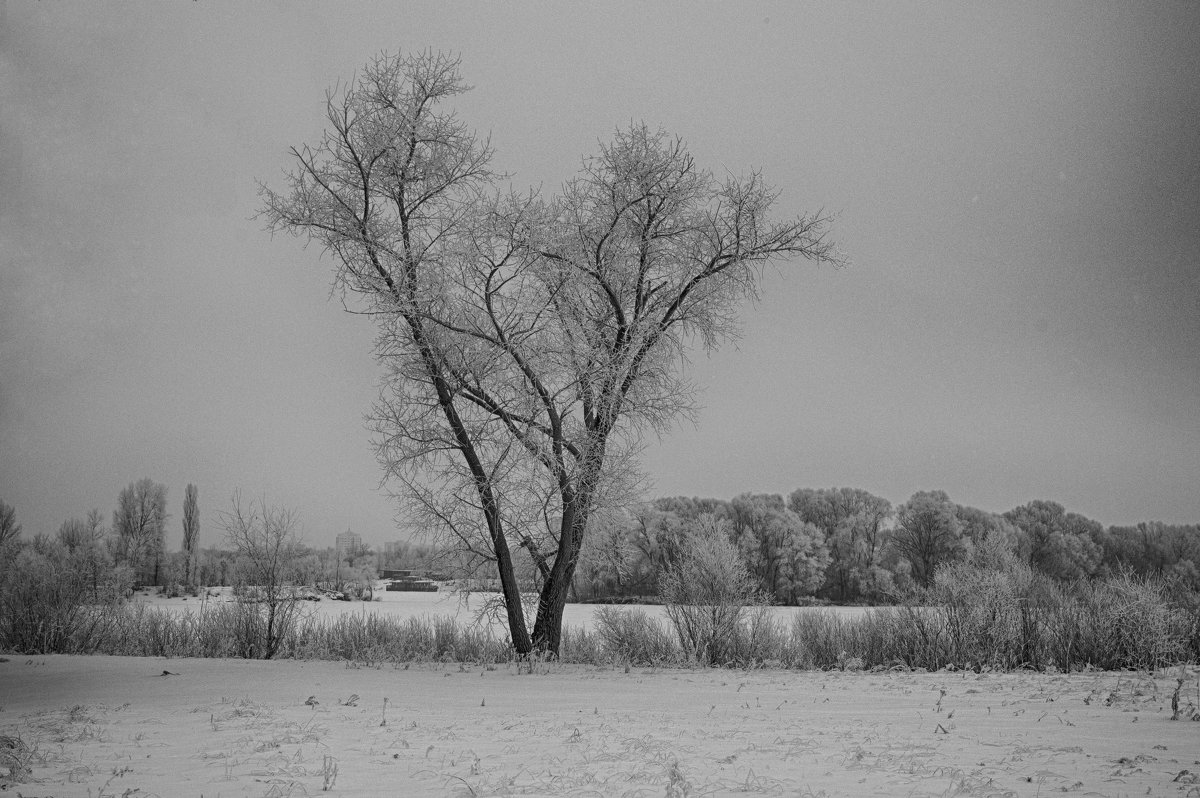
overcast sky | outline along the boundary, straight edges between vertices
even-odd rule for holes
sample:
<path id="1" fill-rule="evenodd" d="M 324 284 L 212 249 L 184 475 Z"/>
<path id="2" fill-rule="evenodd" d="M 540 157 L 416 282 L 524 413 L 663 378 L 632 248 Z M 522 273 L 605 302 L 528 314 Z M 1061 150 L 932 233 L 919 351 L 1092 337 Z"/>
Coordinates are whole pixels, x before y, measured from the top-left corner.
<path id="1" fill-rule="evenodd" d="M 798 487 L 858 486 L 899 504 L 917 490 L 944 489 L 957 502 L 999 512 L 1041 497 L 1105 523 L 1200 521 L 1200 3 L 715 3 L 201 3 L 10 3 L 0 11 L 0 495 L 30 536 L 98 507 L 109 519 L 120 488 L 143 476 L 169 485 L 170 544 L 178 545 L 184 486 L 199 485 L 204 546 L 218 542 L 214 516 L 238 489 L 297 510 L 309 542 L 323 546 L 347 527 L 380 544 L 397 529 L 362 419 L 377 394 L 371 323 L 331 300 L 332 264 L 293 238 L 268 236 L 257 219 L 256 178 L 280 189 L 287 148 L 319 137 L 325 91 L 383 49 L 457 51 L 472 91 L 457 104 L 463 118 L 490 136 L 515 184 L 553 192 L 614 129 L 639 119 L 684 137 L 699 162 L 719 172 L 759 168 L 781 191 L 781 214 L 824 208 L 838 216 L 833 233 L 854 265 L 840 271 L 799 262 L 768 271 L 762 302 L 745 307 L 741 342 L 692 362 L 704 410 L 644 452 L 653 496 L 788 492 Z"/>

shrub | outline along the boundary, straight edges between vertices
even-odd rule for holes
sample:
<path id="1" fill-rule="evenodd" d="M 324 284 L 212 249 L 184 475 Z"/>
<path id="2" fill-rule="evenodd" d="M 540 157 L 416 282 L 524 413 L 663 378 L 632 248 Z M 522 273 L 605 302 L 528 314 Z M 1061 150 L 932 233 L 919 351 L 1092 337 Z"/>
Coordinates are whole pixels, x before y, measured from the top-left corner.
<path id="1" fill-rule="evenodd" d="M 847 649 L 847 636 L 844 621 L 831 611 L 821 610 L 810 612 L 799 612 L 794 617 L 790 628 L 791 637 L 799 651 L 794 661 L 794 667 L 827 669 L 835 666 L 841 652 Z"/>
<path id="2" fill-rule="evenodd" d="M 109 603 L 116 601 L 126 592 L 131 581 L 129 569 L 113 569 L 95 586 L 64 547 L 52 542 L 45 545 L 10 548 L 0 562 L 0 648 L 21 653 L 90 653 L 105 634 L 105 626 L 111 616 L 88 601 L 94 598 Z"/>
<path id="3" fill-rule="evenodd" d="M 660 581 L 660 593 L 665 602 L 667 614 L 686 656 L 700 664 L 720 664 L 734 660 L 737 633 L 746 607 L 762 603 L 755 591 L 755 584 L 737 548 L 729 539 L 722 520 L 710 515 L 700 515 L 695 528 L 687 536 L 678 561 L 664 569 Z"/>
<path id="4" fill-rule="evenodd" d="M 1128 668 L 1152 669 L 1179 662 L 1186 654 L 1184 629 L 1186 622 L 1182 614 L 1172 609 L 1166 598 L 1167 585 L 1163 580 L 1151 577 L 1140 577 L 1126 573 L 1077 586 L 1076 595 L 1077 609 L 1073 616 L 1079 630 L 1077 647 L 1070 660 L 1104 669 Z"/>
<path id="5" fill-rule="evenodd" d="M 794 667 L 828 669 L 899 667 L 923 668 L 934 670 L 945 666 L 949 662 L 945 615 L 940 609 L 911 604 L 870 610 L 861 616 L 849 618 L 827 611 L 800 613 L 792 620 L 791 632 Z"/>
<path id="6" fill-rule="evenodd" d="M 1031 655 L 1036 662 L 1040 647 L 1036 627 L 1029 624 L 1029 615 L 1024 613 L 1033 580 L 1033 572 L 1027 564 L 1013 562 L 1003 571 L 986 569 L 960 562 L 946 565 L 937 572 L 929 598 L 930 604 L 940 607 L 944 615 L 949 659 L 960 667 L 1011 669 L 1025 663 Z"/>
<path id="7" fill-rule="evenodd" d="M 304 620 L 281 646 L 279 655 L 310 659 L 330 659 L 372 663 L 395 662 L 449 661 L 490 663 L 505 662 L 510 658 L 511 645 L 487 629 L 476 626 L 458 626 L 453 618 L 444 616 L 397 618 L 371 614 L 364 616 L 343 616 L 333 620 L 324 620 L 314 617 Z"/>
<path id="8" fill-rule="evenodd" d="M 564 626 L 560 643 L 560 661 L 567 662 L 600 665 L 610 663 L 612 658 L 607 647 L 599 634 L 590 632 L 585 627 L 574 627 Z"/>
<path id="9" fill-rule="evenodd" d="M 680 652 L 669 634 L 657 620 L 651 618 L 643 609 L 620 609 L 610 606 L 601 606 L 595 612 L 596 636 L 610 657 L 619 661 L 638 664 L 659 664 L 680 658 Z"/>
<path id="10" fill-rule="evenodd" d="M 0 644 L 7 650 L 25 654 L 63 651 L 82 615 L 82 598 L 84 590 L 80 580 L 68 569 L 48 556 L 28 547 L 19 551 L 5 569 L 0 594 Z"/>
<path id="11" fill-rule="evenodd" d="M 1167 599 L 1175 612 L 1180 640 L 1184 650 L 1184 658 L 1194 662 L 1200 661 L 1200 591 L 1194 590 L 1174 579 Z"/>
<path id="12" fill-rule="evenodd" d="M 777 666 L 794 666 L 798 659 L 797 645 L 784 624 L 776 619 L 769 606 L 759 605 L 747 609 L 735 633 L 735 640 L 731 653 L 733 662 L 747 666 L 767 664 Z"/>
<path id="13" fill-rule="evenodd" d="M 292 588 L 297 572 L 300 550 L 295 531 L 296 518 L 293 512 L 283 507 L 266 505 L 265 500 L 243 506 L 240 495 L 235 492 L 231 510 L 220 517 L 226 533 L 226 539 L 237 554 L 235 592 L 242 600 L 237 603 L 236 615 L 232 620 L 239 650 L 247 657 L 273 658 L 292 634 L 299 619 L 300 602 Z"/>

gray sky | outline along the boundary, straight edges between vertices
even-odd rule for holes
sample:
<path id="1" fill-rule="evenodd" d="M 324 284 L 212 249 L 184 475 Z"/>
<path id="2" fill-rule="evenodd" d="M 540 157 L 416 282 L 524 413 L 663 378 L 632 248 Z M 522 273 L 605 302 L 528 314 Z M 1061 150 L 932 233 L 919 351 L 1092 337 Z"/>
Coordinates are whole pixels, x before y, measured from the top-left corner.
<path id="1" fill-rule="evenodd" d="M 382 50 L 456 50 L 473 90 L 458 106 L 467 122 L 488 132 L 517 185 L 555 190 L 613 129 L 639 119 L 684 137 L 699 161 L 719 172 L 759 168 L 782 190 L 781 213 L 825 208 L 837 214 L 834 234 L 855 265 L 842 271 L 794 263 L 769 272 L 760 304 L 746 307 L 742 341 L 691 364 L 705 410 L 645 452 L 651 495 L 731 495 L 855 485 L 900 503 L 917 490 L 945 489 L 955 501 L 998 512 L 1043 497 L 1105 523 L 1200 521 L 1200 5 L 1194 2 L 1009 4 L 719 4 L 203 3 L 9 3 L 0 14 L 0 493 L 30 535 L 97 507 L 110 516 L 120 488 L 145 475 L 169 485 L 170 543 L 177 545 L 185 484 L 200 486 L 203 545 L 217 542 L 213 513 L 228 506 L 234 488 L 298 510 L 309 542 L 323 545 L 348 526 L 376 544 L 393 536 L 393 507 L 382 492 L 362 418 L 377 393 L 371 324 L 329 299 L 332 265 L 290 237 L 270 239 L 255 219 L 257 177 L 279 188 L 288 146 L 317 139 L 325 89 Z"/>

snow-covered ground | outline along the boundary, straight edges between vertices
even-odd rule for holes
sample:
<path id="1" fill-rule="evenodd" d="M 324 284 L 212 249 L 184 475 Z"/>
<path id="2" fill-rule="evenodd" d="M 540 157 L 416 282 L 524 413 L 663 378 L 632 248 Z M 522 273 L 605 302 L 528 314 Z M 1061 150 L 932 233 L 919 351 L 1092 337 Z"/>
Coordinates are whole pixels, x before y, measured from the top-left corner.
<path id="1" fill-rule="evenodd" d="M 424 592 L 396 592 L 379 589 L 374 592 L 375 600 L 369 602 L 325 600 L 306 603 L 306 611 L 325 617 L 335 617 L 348 614 L 383 613 L 401 618 L 417 616 L 451 616 L 465 624 L 473 621 L 477 610 L 485 603 L 487 596 L 478 593 L 468 596 L 447 590 L 432 593 Z M 217 596 L 206 598 L 171 598 L 136 594 L 135 599 L 153 606 L 180 612 L 188 611 L 198 613 L 210 602 L 233 601 L 229 588 L 219 588 Z M 591 628 L 596 610 L 603 605 L 587 604 L 567 604 L 564 614 L 564 622 L 567 626 Z M 786 621 L 799 612 L 827 611 L 845 615 L 859 615 L 867 610 L 861 607 L 801 608 L 789 607 L 775 607 L 771 611 Z M 627 608 L 644 610 L 651 616 L 666 620 L 664 608 L 656 605 L 619 605 Z"/>
<path id="2" fill-rule="evenodd" d="M 30 767 L 18 785 L 0 767 L 0 784 L 23 796 L 318 796 L 440 795 L 689 796 L 745 794 L 820 796 L 1046 796 L 1060 793 L 1097 796 L 1200 795 L 1200 723 L 1169 720 L 1176 673 L 1007 674 L 614 669 L 579 666 L 543 666 L 532 675 L 507 667 L 440 665 L 357 668 L 334 662 L 214 660 L 10 655 L 0 666 L 0 739 Z M 1187 671 L 1183 701 L 1196 702 L 1197 670 Z"/>

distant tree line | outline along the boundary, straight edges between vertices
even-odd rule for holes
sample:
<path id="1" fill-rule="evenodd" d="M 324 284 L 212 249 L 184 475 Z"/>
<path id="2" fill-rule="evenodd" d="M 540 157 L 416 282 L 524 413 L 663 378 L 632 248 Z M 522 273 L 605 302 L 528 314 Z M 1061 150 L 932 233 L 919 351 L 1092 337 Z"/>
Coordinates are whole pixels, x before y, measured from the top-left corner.
<path id="1" fill-rule="evenodd" d="M 218 514 L 218 525 L 223 534 L 218 546 L 201 547 L 201 522 L 198 487 L 190 483 L 185 490 L 182 521 L 182 548 L 178 551 L 168 551 L 165 542 L 168 521 L 167 486 L 145 477 L 120 490 L 110 526 L 106 526 L 104 513 L 94 508 L 83 518 L 76 517 L 65 520 L 54 535 L 40 533 L 23 540 L 15 508 L 0 500 L 0 575 L 9 569 L 31 565 L 30 557 L 71 577 L 93 602 L 123 596 L 140 587 L 156 587 L 171 595 L 198 594 L 201 586 L 252 584 L 261 573 L 262 563 L 256 560 L 254 546 L 248 546 L 245 525 L 235 524 L 237 496 L 233 513 Z M 381 558 L 366 544 L 357 546 L 339 556 L 335 547 L 317 548 L 304 545 L 296 536 L 290 513 L 285 532 L 286 575 L 290 583 L 341 590 L 345 585 L 369 585 L 376 577 Z M 405 547 L 390 567 L 420 567 L 432 558 L 432 548 L 415 544 Z"/>
<path id="2" fill-rule="evenodd" d="M 746 493 L 731 499 L 666 497 L 596 516 L 577 568 L 571 595 L 575 601 L 631 601 L 661 598 L 664 575 L 680 570 L 701 526 L 719 524 L 763 599 L 781 605 L 816 603 L 892 603 L 932 585 L 938 570 L 959 563 L 1000 571 L 1020 562 L 1045 581 L 1065 585 L 1121 574 L 1162 578 L 1187 590 L 1200 590 L 1200 525 L 1171 525 L 1155 522 L 1105 527 L 1052 501 L 1037 500 L 999 514 L 955 503 L 944 491 L 919 491 L 899 506 L 859 488 L 799 489 L 787 495 Z M 0 500 L 0 566 L 14 568 L 20 552 L 67 569 L 92 601 L 127 593 L 136 586 L 157 586 L 172 594 L 197 593 L 200 586 L 251 584 L 257 564 L 228 528 L 220 546 L 201 547 L 198 490 L 189 483 L 184 498 L 182 550 L 167 552 L 164 542 L 168 514 L 166 486 L 145 477 L 121 490 L 109 528 L 100 509 L 63 522 L 55 536 L 40 534 L 25 542 L 13 507 Z M 313 548 L 296 539 L 289 526 L 287 579 L 294 584 L 333 588 L 373 582 L 381 568 L 400 568 L 455 577 L 469 576 L 466 561 L 435 545 L 412 542 L 389 546 L 385 557 L 364 544 L 339 554 L 334 547 Z"/>
<path id="3" fill-rule="evenodd" d="M 1027 564 L 1042 578 L 1063 584 L 1123 573 L 1167 578 L 1190 590 L 1200 589 L 1200 525 L 1170 525 L 1154 522 L 1107 528 L 1052 501 L 1037 500 L 1000 514 L 954 503 L 944 491 L 920 491 L 899 506 L 859 488 L 800 489 L 788 495 L 746 493 L 731 500 L 680 497 L 660 498 L 599 520 L 582 557 L 574 589 L 576 600 L 619 600 L 658 596 L 662 576 L 678 563 L 691 531 L 708 516 L 721 520 L 762 596 L 774 603 L 786 605 L 820 602 L 847 603 L 888 603 L 932 585 L 938 569 L 954 563 L 968 563 L 1001 571 L 1012 561 Z"/>

